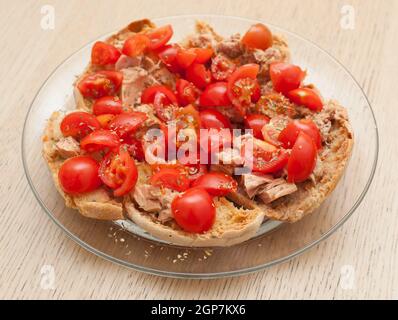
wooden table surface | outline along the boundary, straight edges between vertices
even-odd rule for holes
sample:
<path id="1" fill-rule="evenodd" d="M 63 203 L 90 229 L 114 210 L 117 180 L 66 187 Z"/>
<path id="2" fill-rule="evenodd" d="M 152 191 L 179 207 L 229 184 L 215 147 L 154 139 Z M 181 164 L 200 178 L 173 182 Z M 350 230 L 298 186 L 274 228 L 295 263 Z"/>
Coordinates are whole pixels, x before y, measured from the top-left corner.
<path id="1" fill-rule="evenodd" d="M 396 136 L 397 105 L 396 101 L 398 65 L 396 54 L 398 47 L 398 0 L 375 1 L 371 0 L 329 1 L 309 0 L 197 1 L 192 0 L 144 1 L 72 0 L 66 1 L 0 0 L 0 41 L 3 45 L 0 51 L 0 124 L 2 153 L 0 159 L 1 180 L 0 185 L 0 298 L 98 298 L 189 299 L 236 298 L 269 299 L 375 298 L 398 299 L 398 200 L 393 189 L 398 183 L 397 163 L 398 159 Z M 70 54 L 99 35 L 121 27 L 133 20 L 144 16 L 151 18 L 192 13 L 209 13 L 240 16 L 261 19 L 293 31 L 315 42 L 332 54 L 348 68 L 366 92 L 375 111 L 380 135 L 380 148 L 379 163 L 375 178 L 366 198 L 349 221 L 331 237 L 303 255 L 286 263 L 246 276 L 215 280 L 182 280 L 163 278 L 129 270 L 97 257 L 83 249 L 64 234 L 47 216 L 33 196 L 23 172 L 20 147 L 23 122 L 29 105 L 40 86 L 54 68 Z M 55 29 L 43 30 L 41 22 L 47 4 L 51 5 L 55 12 Z M 54 269 L 54 286 L 47 286 L 43 278 L 48 272 L 47 265 Z M 355 18 L 353 26 L 348 19 L 352 13 Z"/>

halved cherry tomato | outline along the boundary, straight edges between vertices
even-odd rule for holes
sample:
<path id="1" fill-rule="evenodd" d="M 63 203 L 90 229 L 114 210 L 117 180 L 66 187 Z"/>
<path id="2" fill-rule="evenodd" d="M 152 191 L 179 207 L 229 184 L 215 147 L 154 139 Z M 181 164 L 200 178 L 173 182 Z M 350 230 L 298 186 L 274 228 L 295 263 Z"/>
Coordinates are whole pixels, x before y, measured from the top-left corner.
<path id="1" fill-rule="evenodd" d="M 270 122 L 267 124 L 263 126 L 262 131 L 263 139 L 267 142 L 275 146 L 280 146 L 281 144 L 278 139 L 279 136 L 281 131 L 286 127 L 289 122 L 289 118 L 282 116 L 278 116 L 271 118 Z"/>
<path id="2" fill-rule="evenodd" d="M 206 109 L 208 110 L 204 110 L 199 113 L 200 117 L 201 128 L 208 129 L 224 129 L 226 128 L 231 129 L 232 127 L 230 122 L 228 118 L 218 111 L 213 109 Z"/>
<path id="3" fill-rule="evenodd" d="M 304 106 L 310 109 L 311 110 L 319 112 L 321 111 L 323 107 L 323 103 L 320 97 L 316 91 L 312 89 L 308 88 L 298 88 L 287 93 L 287 96 L 293 103 Z"/>
<path id="4" fill-rule="evenodd" d="M 99 167 L 98 163 L 92 158 L 87 156 L 76 156 L 78 157 L 69 158 L 62 164 L 58 173 L 58 178 L 63 191 L 69 194 L 80 194 L 92 191 L 100 187 L 102 183 L 98 175 L 98 171 Z"/>
<path id="5" fill-rule="evenodd" d="M 205 64 L 210 60 L 214 53 L 214 50 L 211 48 L 193 48 L 192 50 L 195 52 L 196 56 L 195 63 Z"/>
<path id="6" fill-rule="evenodd" d="M 128 145 L 127 149 L 134 159 L 135 159 L 139 161 L 144 161 L 145 159 L 145 154 L 143 148 L 142 141 L 137 139 L 131 135 L 132 136 L 127 136 L 123 138 L 123 143 Z"/>
<path id="7" fill-rule="evenodd" d="M 190 185 L 190 181 L 187 176 L 188 175 L 183 174 L 181 170 L 172 168 L 163 168 L 156 172 L 150 179 L 150 183 L 155 186 L 163 187 L 171 189 L 180 192 L 182 192 L 188 189 Z"/>
<path id="8" fill-rule="evenodd" d="M 270 67 L 270 77 L 275 91 L 282 93 L 286 93 L 292 90 L 299 88 L 306 74 L 301 68 L 295 65 L 287 63 L 273 63 Z"/>
<path id="9" fill-rule="evenodd" d="M 160 59 L 166 66 L 171 72 L 177 73 L 181 71 L 181 68 L 177 62 L 177 59 L 176 59 L 179 48 L 178 46 L 174 45 L 168 45 L 163 48 L 159 50 L 158 55 Z"/>
<path id="10" fill-rule="evenodd" d="M 272 34 L 268 27 L 260 23 L 258 23 L 250 27 L 250 28 L 243 37 L 242 39 L 242 43 L 246 46 L 251 49 L 258 49 L 265 50 L 272 46 L 273 42 L 273 39 Z"/>
<path id="11" fill-rule="evenodd" d="M 91 132 L 101 127 L 101 125 L 94 115 L 90 114 L 86 112 L 74 112 L 65 116 L 62 121 L 60 125 L 61 132 L 65 137 L 70 136 L 75 138 L 80 139 L 84 137 Z"/>
<path id="12" fill-rule="evenodd" d="M 214 58 L 213 57 L 211 68 L 212 77 L 217 81 L 222 81 L 227 80 L 230 75 L 236 70 L 236 66 L 235 63 L 225 56 L 226 55 L 219 54 Z"/>
<path id="13" fill-rule="evenodd" d="M 289 123 L 286 127 L 279 135 L 278 140 L 282 143 L 283 147 L 287 149 L 293 147 L 295 143 L 300 132 L 304 132 L 313 139 L 318 149 L 322 148 L 322 140 L 320 132 L 316 124 L 312 120 L 308 119 L 301 119 L 299 120 L 295 120 Z"/>
<path id="14" fill-rule="evenodd" d="M 193 188 L 188 190 L 184 193 L 175 197 L 171 205 L 172 213 L 174 218 L 177 223 L 184 231 L 194 233 L 202 233 L 208 231 L 213 225 L 215 220 L 216 212 L 215 206 L 210 195 L 209 195 L 207 191 L 202 188 Z"/>
<path id="15" fill-rule="evenodd" d="M 113 189 L 114 189 L 114 196 L 119 197 L 127 194 L 134 188 L 138 178 L 138 172 L 134 160 L 131 158 L 126 146 L 121 146 L 118 152 L 110 152 L 105 156 L 101 162 L 99 170 L 99 175 L 104 184 Z"/>
<path id="16" fill-rule="evenodd" d="M 253 131 L 253 136 L 258 139 L 263 139 L 263 135 L 262 132 L 263 127 L 270 122 L 270 118 L 264 115 L 260 114 L 251 114 L 246 116 L 245 121 L 245 125 L 247 129 L 252 129 Z"/>
<path id="17" fill-rule="evenodd" d="M 315 167 L 317 158 L 317 149 L 315 144 L 312 138 L 304 132 L 300 132 L 293 147 L 288 163 L 287 169 L 288 173 L 288 182 L 295 183 L 302 182 L 309 178 Z"/>
<path id="18" fill-rule="evenodd" d="M 163 92 L 159 92 L 155 94 L 155 98 L 153 104 L 156 115 L 159 119 L 165 122 L 171 121 L 172 120 L 176 118 L 176 115 L 178 110 L 178 106 L 175 104 L 170 104 L 170 101 Z"/>
<path id="19" fill-rule="evenodd" d="M 205 174 L 200 177 L 193 183 L 192 187 L 201 187 L 205 189 L 210 195 L 217 196 L 224 196 L 232 192 L 236 192 L 238 184 L 233 178 L 225 174 L 217 172 L 212 172 Z"/>
<path id="20" fill-rule="evenodd" d="M 147 49 L 150 46 L 151 42 L 147 35 L 140 34 L 136 34 L 126 40 L 122 49 L 122 53 L 130 57 L 135 57 L 143 54 Z"/>
<path id="21" fill-rule="evenodd" d="M 248 165 L 252 164 L 252 170 L 255 172 L 268 173 L 272 173 L 277 172 L 283 169 L 286 165 L 288 161 L 289 156 L 287 152 L 263 141 L 257 139 L 253 141 L 253 149 L 251 154 L 247 145 L 243 145 L 242 151 L 242 155 L 245 160 L 245 164 Z"/>
<path id="22" fill-rule="evenodd" d="M 151 50 L 156 50 L 166 45 L 166 44 L 171 38 L 173 34 L 173 30 L 171 25 L 165 25 L 154 30 L 147 34 L 147 38 L 148 37 L 150 41 L 149 48 Z"/>
<path id="23" fill-rule="evenodd" d="M 93 105 L 93 113 L 98 116 L 98 115 L 107 114 L 119 114 L 123 112 L 122 102 L 120 98 L 116 96 L 105 96 L 95 101 Z"/>
<path id="24" fill-rule="evenodd" d="M 108 130 L 101 129 L 94 131 L 82 139 L 80 143 L 81 148 L 89 152 L 95 152 L 107 148 L 112 150 L 120 146 L 120 140 L 118 136 L 114 133 Z"/>
<path id="25" fill-rule="evenodd" d="M 188 81 L 184 79 L 178 79 L 176 83 L 176 89 L 178 101 L 179 105 L 184 106 L 191 104 L 193 104 L 197 99 L 199 92 L 199 91 L 193 84 Z"/>
<path id="26" fill-rule="evenodd" d="M 189 49 L 179 48 L 176 57 L 176 61 L 179 66 L 184 69 L 186 69 L 191 65 L 193 64 L 197 57 L 196 53 L 193 50 Z"/>
<path id="27" fill-rule="evenodd" d="M 123 73 L 116 71 L 111 71 L 103 70 L 89 75 L 85 77 L 79 82 L 77 86 L 82 95 L 87 98 L 97 99 L 106 96 L 111 96 L 116 95 L 120 88 L 122 83 L 123 77 Z"/>
<path id="28" fill-rule="evenodd" d="M 97 41 L 92 48 L 91 57 L 92 64 L 104 66 L 107 65 L 114 65 L 117 61 L 119 58 L 121 54 L 119 50 L 113 46 L 104 42 L 100 41 Z"/>
<path id="29" fill-rule="evenodd" d="M 101 114 L 96 117 L 100 124 L 102 129 L 108 129 L 109 127 L 110 122 L 114 119 L 115 115 L 113 114 Z"/>
<path id="30" fill-rule="evenodd" d="M 155 85 L 157 86 L 152 86 L 144 90 L 141 96 L 141 102 L 145 104 L 149 104 L 154 103 L 156 93 L 163 93 L 166 97 L 168 100 L 167 104 L 177 104 L 177 98 L 173 92 L 168 88 L 165 86 L 159 85 Z"/>
<path id="31" fill-rule="evenodd" d="M 259 65 L 255 64 L 247 64 L 238 68 L 229 78 L 227 88 L 228 86 L 228 95 L 232 103 L 241 115 L 244 116 L 246 113 L 246 108 L 252 103 L 253 97 L 257 98 L 259 93 L 259 86 L 256 78 L 259 71 Z"/>
<path id="32" fill-rule="evenodd" d="M 124 137 L 128 134 L 134 131 L 147 119 L 147 115 L 142 112 L 126 112 L 115 116 L 115 118 L 111 121 L 109 125 L 109 129 L 115 131 L 119 137 Z"/>
<path id="33" fill-rule="evenodd" d="M 211 81 L 211 74 L 209 70 L 207 70 L 204 64 L 194 63 L 192 65 L 187 68 L 186 73 L 185 75 L 187 80 L 191 82 L 197 87 L 201 89 L 204 89 Z"/>
<path id="34" fill-rule="evenodd" d="M 232 103 L 231 102 L 228 96 L 227 89 L 227 83 L 225 82 L 218 82 L 208 85 L 201 95 L 199 101 L 200 106 L 203 107 L 211 107 L 228 106 Z"/>

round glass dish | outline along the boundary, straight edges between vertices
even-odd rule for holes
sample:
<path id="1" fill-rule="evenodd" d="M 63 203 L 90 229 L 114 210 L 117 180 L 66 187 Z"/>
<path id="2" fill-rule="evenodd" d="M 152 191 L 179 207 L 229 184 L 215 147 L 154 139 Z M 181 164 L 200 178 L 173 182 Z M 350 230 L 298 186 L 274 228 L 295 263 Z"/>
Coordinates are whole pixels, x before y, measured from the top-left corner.
<path id="1" fill-rule="evenodd" d="M 126 231 L 121 224 L 86 219 L 73 210 L 66 208 L 62 198 L 55 189 L 49 172 L 41 154 L 42 145 L 41 137 L 46 120 L 54 110 L 73 108 L 72 84 L 76 76 L 81 73 L 89 62 L 92 43 L 88 44 L 64 61 L 49 77 L 36 96 L 28 112 L 23 132 L 22 149 L 23 163 L 28 181 L 38 201 L 54 222 L 79 244 L 88 250 L 106 259 L 137 270 L 164 276 L 191 278 L 211 278 L 235 275 L 251 272 L 285 261 L 305 251 L 329 236 L 348 219 L 363 199 L 373 178 L 378 156 L 378 136 L 376 123 L 370 104 L 359 85 L 346 69 L 326 52 L 307 40 L 295 34 L 271 25 L 272 32 L 285 36 L 292 52 L 292 61 L 308 70 L 308 81 L 316 84 L 325 97 L 335 99 L 348 109 L 355 137 L 355 143 L 352 157 L 345 174 L 334 191 L 317 211 L 294 224 L 273 224 L 262 228 L 261 235 L 247 242 L 230 247 L 208 249 L 204 248 L 184 248 L 154 241 L 133 224 L 129 224 L 130 231 Z M 196 20 L 204 20 L 214 27 L 217 32 L 226 36 L 247 30 L 249 26 L 257 21 L 233 17 L 204 15 L 192 15 L 163 18 L 154 20 L 158 25 L 172 24 L 175 32 L 173 41 L 177 41 L 193 31 Z"/>

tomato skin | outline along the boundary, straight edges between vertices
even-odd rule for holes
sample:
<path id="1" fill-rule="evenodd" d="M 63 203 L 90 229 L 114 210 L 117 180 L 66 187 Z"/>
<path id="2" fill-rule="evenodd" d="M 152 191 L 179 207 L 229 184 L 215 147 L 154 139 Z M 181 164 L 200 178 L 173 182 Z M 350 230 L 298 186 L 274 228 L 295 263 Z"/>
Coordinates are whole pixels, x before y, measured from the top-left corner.
<path id="1" fill-rule="evenodd" d="M 258 49 L 265 50 L 272 46 L 273 43 L 273 39 L 272 34 L 268 27 L 260 23 L 251 26 L 242 39 L 242 43 L 247 47 L 251 49 Z"/>
<path id="2" fill-rule="evenodd" d="M 145 35 L 141 34 L 136 34 L 126 40 L 122 49 L 122 53 L 127 56 L 131 57 L 135 57 L 143 54 L 147 49 L 150 46 L 151 42 L 149 38 Z"/>
<path id="3" fill-rule="evenodd" d="M 90 114 L 86 112 L 72 112 L 64 117 L 60 125 L 61 132 L 65 137 L 70 136 L 79 139 L 84 137 L 91 132 L 101 127 L 101 125 L 94 115 Z"/>
<path id="4" fill-rule="evenodd" d="M 94 131 L 85 137 L 81 140 L 80 145 L 82 149 L 88 152 L 94 152 L 108 148 L 112 150 L 120 146 L 120 140 L 118 136 L 114 133 L 108 130 L 100 129 L 95 131 Z"/>
<path id="5" fill-rule="evenodd" d="M 163 48 L 161 48 L 158 52 L 159 59 L 165 64 L 169 71 L 173 72 L 174 73 L 178 73 L 182 71 L 182 70 L 178 63 L 177 62 L 177 56 L 179 48 L 175 45 L 168 45 Z"/>
<path id="6" fill-rule="evenodd" d="M 92 64 L 103 66 L 108 65 L 114 65 L 117 61 L 121 55 L 120 51 L 116 48 L 113 46 L 101 41 L 97 41 L 92 48 L 91 57 Z"/>
<path id="7" fill-rule="evenodd" d="M 189 49 L 179 48 L 179 49 L 176 56 L 176 62 L 181 68 L 186 69 L 191 65 L 193 64 L 197 57 L 195 52 L 194 51 Z"/>
<path id="8" fill-rule="evenodd" d="M 216 82 L 207 86 L 201 95 L 199 99 L 199 103 L 201 107 L 213 107 L 228 106 L 232 104 L 228 96 L 227 89 L 227 82 Z"/>
<path id="9" fill-rule="evenodd" d="M 199 113 L 200 117 L 201 128 L 208 129 L 232 129 L 232 126 L 228 118 L 218 111 L 213 109 L 207 109 L 209 110 L 204 110 Z"/>
<path id="10" fill-rule="evenodd" d="M 225 56 L 221 54 L 218 54 L 217 56 L 213 58 L 211 66 L 211 70 L 212 76 L 216 81 L 223 81 L 227 80 L 230 75 L 236 70 L 236 66 L 234 62 Z"/>
<path id="11" fill-rule="evenodd" d="M 176 89 L 178 102 L 180 106 L 184 106 L 195 103 L 197 99 L 199 91 L 198 90 L 193 84 L 188 81 L 184 79 L 178 79 L 176 83 Z"/>
<path id="12" fill-rule="evenodd" d="M 156 50 L 166 45 L 166 44 L 171 38 L 173 34 L 173 30 L 171 25 L 165 25 L 154 30 L 147 34 L 147 36 L 150 40 L 149 47 L 150 50 Z"/>
<path id="13" fill-rule="evenodd" d="M 122 102 L 119 97 L 115 96 L 106 96 L 96 100 L 93 105 L 93 114 L 99 116 L 97 115 L 108 114 L 119 114 L 123 112 Z"/>
<path id="14" fill-rule="evenodd" d="M 233 178 L 225 174 L 217 172 L 212 172 L 205 174 L 198 178 L 192 185 L 194 187 L 200 187 L 205 189 L 210 195 L 215 196 L 225 196 L 231 192 L 236 192 L 238 184 Z"/>
<path id="15" fill-rule="evenodd" d="M 323 107 L 323 103 L 320 97 L 316 92 L 315 90 L 308 88 L 300 88 L 287 92 L 287 96 L 293 103 L 304 106 L 311 110 L 318 112 L 320 112 L 321 111 Z"/>
<path id="16" fill-rule="evenodd" d="M 61 166 L 58 173 L 58 177 L 61 187 L 63 191 L 69 194 L 80 194 L 93 191 L 100 187 L 102 183 L 98 175 L 98 171 L 99 167 L 98 163 L 92 158 L 87 156 L 79 156 L 67 159 Z"/>
<path id="17" fill-rule="evenodd" d="M 274 87 L 275 91 L 282 93 L 286 93 L 300 87 L 301 83 L 305 77 L 306 73 L 299 67 L 295 65 L 287 63 L 273 63 L 270 67 L 270 77 Z"/>
<path id="18" fill-rule="evenodd" d="M 122 83 L 123 78 L 123 74 L 117 71 L 113 71 L 103 70 L 86 76 L 79 82 L 77 86 L 82 95 L 86 98 L 97 99 L 106 96 L 111 96 L 116 95 L 120 88 Z"/>
<path id="19" fill-rule="evenodd" d="M 207 173 L 208 172 L 207 167 L 206 165 L 201 164 L 197 164 L 195 165 L 187 165 L 188 169 L 188 179 L 189 179 L 191 183 L 191 188 L 193 183 L 193 182 L 201 176 Z"/>
<path id="20" fill-rule="evenodd" d="M 197 87 L 200 89 L 204 89 L 211 81 L 211 75 L 210 71 L 206 69 L 205 65 L 197 63 L 193 63 L 192 65 L 187 68 L 186 73 L 185 75 L 187 80 L 191 82 Z"/>
<path id="21" fill-rule="evenodd" d="M 312 120 L 308 119 L 302 119 L 300 120 L 295 120 L 289 123 L 286 127 L 279 135 L 278 139 L 282 144 L 284 148 L 288 149 L 293 147 L 295 143 L 300 132 L 304 132 L 313 139 L 318 150 L 322 148 L 322 140 L 320 132 L 317 126 Z"/>
<path id="22" fill-rule="evenodd" d="M 294 145 L 291 152 L 287 167 L 288 175 L 288 182 L 293 183 L 298 183 L 307 180 L 313 171 L 315 167 L 317 158 L 317 148 L 312 138 L 305 133 L 304 132 L 300 132 Z"/>
<path id="23" fill-rule="evenodd" d="M 172 214 L 177 223 L 184 231 L 192 233 L 203 233 L 209 230 L 214 224 L 216 213 L 215 207 L 211 197 L 206 190 L 199 188 L 193 188 L 188 190 L 184 193 L 175 197 L 171 205 Z"/>
<path id="24" fill-rule="evenodd" d="M 134 131 L 147 119 L 147 115 L 142 112 L 126 112 L 115 116 L 115 118 L 111 121 L 109 125 L 109 129 L 115 132 L 118 136 L 122 138 Z"/>
<path id="25" fill-rule="evenodd" d="M 141 102 L 144 104 L 150 104 L 154 103 L 155 97 L 157 93 L 161 93 L 165 95 L 168 100 L 168 104 L 177 104 L 177 98 L 173 92 L 168 88 L 165 86 L 160 85 L 156 85 L 148 88 L 144 90 L 141 96 Z"/>
<path id="26" fill-rule="evenodd" d="M 119 197 L 123 196 L 127 194 L 135 187 L 138 177 L 138 171 L 135 164 L 134 160 L 131 158 L 126 146 L 121 146 L 118 153 L 114 152 L 110 152 L 105 156 L 101 162 L 99 170 L 99 176 L 103 183 L 114 190 L 114 196 Z"/>
<path id="27" fill-rule="evenodd" d="M 258 139 L 263 139 L 263 135 L 262 132 L 263 127 L 270 122 L 270 118 L 264 115 L 260 114 L 251 114 L 246 116 L 245 121 L 245 125 L 247 129 L 252 129 L 253 131 L 253 136 Z"/>
<path id="28" fill-rule="evenodd" d="M 182 173 L 181 170 L 173 168 L 163 168 L 156 172 L 150 179 L 150 183 L 155 186 L 163 187 L 171 189 L 180 192 L 186 191 L 190 186 L 190 181 L 187 176 Z"/>
<path id="29" fill-rule="evenodd" d="M 227 89 L 228 95 L 232 103 L 243 117 L 245 115 L 247 106 L 251 103 L 253 98 L 253 94 L 258 95 L 257 91 L 258 91 L 257 75 L 259 71 L 259 65 L 255 64 L 247 64 L 240 67 L 230 76 L 228 80 Z"/>
<path id="30" fill-rule="evenodd" d="M 194 48 L 192 49 L 196 56 L 195 62 L 201 64 L 205 64 L 210 60 L 214 53 L 214 50 L 211 48 Z"/>

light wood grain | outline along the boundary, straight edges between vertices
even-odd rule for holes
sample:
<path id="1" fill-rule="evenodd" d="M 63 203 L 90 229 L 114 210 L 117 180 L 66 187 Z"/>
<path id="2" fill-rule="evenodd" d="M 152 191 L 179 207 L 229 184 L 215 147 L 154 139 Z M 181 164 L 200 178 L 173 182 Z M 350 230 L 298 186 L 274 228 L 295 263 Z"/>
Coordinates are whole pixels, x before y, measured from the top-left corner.
<path id="1" fill-rule="evenodd" d="M 356 13 L 356 24 L 354 30 L 340 29 L 341 8 L 347 1 L 292 0 L 288 1 L 191 1 L 169 0 L 165 6 L 163 1 L 110 1 L 102 0 L 76 1 L 12 1 L 0 0 L 0 41 L 2 45 L 0 52 L 0 101 L 1 159 L 0 207 L 1 213 L 0 236 L 0 298 L 140 298 L 147 299 L 192 298 L 196 299 L 215 298 L 256 298 L 260 299 L 343 298 L 398 298 L 398 200 L 394 188 L 398 183 L 396 165 L 398 158 L 396 135 L 396 76 L 398 69 L 396 54 L 398 39 L 398 2 L 393 0 L 377 1 L 367 0 L 349 1 Z M 23 122 L 29 105 L 40 86 L 52 70 L 64 59 L 83 45 L 100 35 L 119 28 L 134 19 L 145 16 L 151 18 L 190 13 L 210 13 L 259 18 L 293 31 L 315 42 L 332 54 L 348 68 L 367 93 L 376 114 L 381 142 L 379 164 L 375 179 L 366 198 L 349 221 L 329 239 L 296 259 L 275 267 L 242 277 L 216 280 L 176 280 L 147 275 L 120 267 L 88 253 L 71 240 L 48 219 L 31 192 L 23 173 L 20 146 Z M 44 31 L 40 27 L 40 7 L 45 4 L 53 5 L 56 11 L 55 30 Z M 40 271 L 43 265 L 53 265 L 55 270 L 55 290 L 45 290 L 40 287 L 41 276 Z M 355 271 L 355 287 L 345 291 L 341 281 L 341 267 L 352 264 Z"/>

